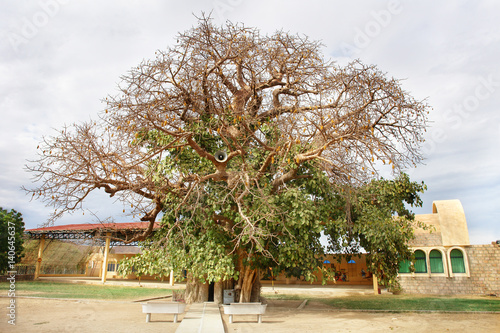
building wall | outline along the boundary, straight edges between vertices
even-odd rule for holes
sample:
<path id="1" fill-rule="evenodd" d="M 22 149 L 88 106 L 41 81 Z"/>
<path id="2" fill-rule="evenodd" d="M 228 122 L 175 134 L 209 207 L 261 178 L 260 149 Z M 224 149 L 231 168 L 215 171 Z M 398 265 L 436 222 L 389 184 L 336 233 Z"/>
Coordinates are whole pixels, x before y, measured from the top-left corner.
<path id="1" fill-rule="evenodd" d="M 439 223 L 442 236 L 442 244 L 445 246 L 469 245 L 469 237 L 465 214 L 461 202 L 456 199 L 452 200 L 438 200 L 433 202 L 433 214 L 438 214 Z"/>
<path id="2" fill-rule="evenodd" d="M 408 245 L 413 248 L 417 247 L 428 246 L 440 246 L 442 245 L 441 234 L 440 232 L 429 232 L 427 233 L 421 233 L 415 234 L 415 238 L 410 241 Z"/>
<path id="3" fill-rule="evenodd" d="M 422 273 L 420 274 L 400 274 L 399 279 L 404 291 L 408 293 L 423 294 L 458 295 L 489 295 L 491 294 L 500 295 L 500 245 L 494 243 L 489 245 L 473 245 L 463 248 L 466 255 L 467 272 L 464 274 L 453 274 L 448 270 L 443 274 Z"/>
<path id="4" fill-rule="evenodd" d="M 110 266 L 115 269 L 111 270 L 108 270 L 106 274 L 107 279 L 130 279 L 134 280 L 139 278 L 133 273 L 126 276 L 122 276 L 118 274 L 117 270 L 119 264 L 122 259 L 130 257 L 136 254 L 110 253 L 108 255 L 108 265 L 115 264 Z M 86 276 L 93 277 L 102 277 L 102 265 L 104 260 L 104 256 L 100 250 L 99 252 L 92 255 L 87 262 L 86 271 Z M 155 280 L 156 278 L 154 276 L 146 275 L 141 276 L 141 280 Z M 161 279 L 165 281 L 165 278 Z"/>
<path id="5" fill-rule="evenodd" d="M 274 280 L 270 277 L 269 272 L 262 272 L 261 283 L 266 285 L 270 284 L 274 281 L 275 284 L 308 285 L 312 284 L 317 285 L 326 284 L 331 285 L 335 284 L 340 285 L 371 285 L 373 282 L 367 268 L 366 259 L 366 254 L 353 255 L 351 260 L 355 262 L 348 263 L 343 256 L 339 264 L 338 260 L 339 256 L 328 254 L 325 259 L 330 263 L 323 263 L 324 268 L 336 270 L 340 278 L 335 281 L 322 281 L 320 272 L 315 273 L 316 277 L 316 281 L 310 282 L 294 277 L 290 278 L 286 278 L 285 274 L 281 272 L 277 276 L 273 276 Z M 366 273 L 364 277 L 361 272 L 363 269 Z M 345 281 L 341 278 L 345 273 Z"/>

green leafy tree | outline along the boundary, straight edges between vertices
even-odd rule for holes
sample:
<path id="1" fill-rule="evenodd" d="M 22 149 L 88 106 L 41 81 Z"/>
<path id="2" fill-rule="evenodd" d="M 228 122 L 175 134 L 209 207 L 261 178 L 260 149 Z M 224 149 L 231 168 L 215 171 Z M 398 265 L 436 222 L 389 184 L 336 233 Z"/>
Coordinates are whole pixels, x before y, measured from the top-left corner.
<path id="1" fill-rule="evenodd" d="M 0 274 L 4 274 L 8 271 L 15 271 L 14 265 L 22 259 L 22 255 L 24 239 L 23 237 L 24 231 L 24 224 L 22 214 L 12 209 L 9 211 L 0 207 Z"/>
<path id="2" fill-rule="evenodd" d="M 391 180 L 374 180 L 357 189 L 352 189 L 351 194 L 342 196 L 343 203 L 348 214 L 340 213 L 324 231 L 329 236 L 330 250 L 337 253 L 343 253 L 348 256 L 359 253 L 361 248 L 367 252 L 367 261 L 369 270 L 378 277 L 382 284 L 389 286 L 397 286 L 397 275 L 400 261 L 412 259 L 413 252 L 408 247 L 408 243 L 413 237 L 415 227 L 426 228 L 422 223 L 415 222 L 414 215 L 408 207 L 420 207 L 422 203 L 419 194 L 424 192 L 426 186 L 422 183 L 411 182 L 407 174 L 401 174 L 398 178 Z"/>
<path id="3" fill-rule="evenodd" d="M 343 67 L 323 58 L 319 43 L 304 37 L 279 31 L 271 35 L 263 35 L 256 29 L 230 23 L 221 27 L 215 26 L 209 18 L 201 17 L 196 27 L 179 35 L 175 47 L 158 51 L 154 59 L 144 61 L 123 77 L 119 93 L 106 99 L 107 107 L 98 120 L 63 128 L 57 136 L 45 138 L 39 148 L 40 157 L 28 166 L 39 186 L 28 191 L 55 207 L 53 219 L 68 211 L 79 209 L 90 192 L 100 189 L 120 199 L 145 221 L 150 221 L 150 227 L 141 235 L 125 241 L 144 240 L 152 234 L 154 221 L 161 216 L 162 226 L 154 241 L 153 247 L 166 250 L 175 271 L 187 269 L 189 274 L 186 302 L 206 300 L 205 282 L 215 282 L 218 291 L 225 282 L 234 280 L 242 302 L 259 298 L 259 269 L 274 266 L 294 275 L 314 280 L 313 270 L 318 269 L 318 259 L 324 251 L 319 240 L 321 233 L 340 212 L 347 216 L 352 213 L 344 204 L 350 189 L 358 189 L 377 176 L 377 165 L 390 164 L 396 173 L 421 161 L 419 148 L 426 125 L 427 105 L 411 97 L 395 79 L 388 77 L 375 66 L 355 61 Z"/>
<path id="4" fill-rule="evenodd" d="M 172 267 L 169 259 L 170 257 L 164 249 L 151 250 L 147 244 L 141 244 L 141 253 L 138 255 L 122 259 L 120 262 L 118 270 L 119 275 L 126 276 L 130 274 L 135 274 L 140 280 L 143 275 L 153 276 L 158 279 L 162 279 L 170 274 Z"/>

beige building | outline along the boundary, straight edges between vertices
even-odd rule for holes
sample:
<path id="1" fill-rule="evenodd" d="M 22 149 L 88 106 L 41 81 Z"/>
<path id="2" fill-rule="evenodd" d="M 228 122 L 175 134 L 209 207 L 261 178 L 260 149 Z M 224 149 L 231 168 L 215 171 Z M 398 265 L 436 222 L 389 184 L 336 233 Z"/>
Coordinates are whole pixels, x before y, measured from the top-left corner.
<path id="1" fill-rule="evenodd" d="M 323 264 L 323 268 L 331 269 L 337 272 L 335 279 L 335 281 L 322 281 L 321 274 L 318 272 L 315 273 L 317 280 L 312 283 L 296 277 L 287 278 L 284 273 L 273 273 L 270 269 L 262 273 L 261 278 L 261 283 L 265 285 L 274 283 L 277 284 L 289 284 L 293 285 L 300 284 L 308 284 L 318 285 L 323 284 L 331 285 L 335 284 L 340 285 L 372 285 L 372 277 L 367 268 L 366 258 L 365 254 L 354 255 L 348 260 L 342 256 L 338 256 L 331 254 L 327 254 Z"/>
<path id="2" fill-rule="evenodd" d="M 114 246 L 109 250 L 108 257 L 107 270 L 106 268 L 107 279 L 114 278 L 121 278 L 117 273 L 120 261 L 125 258 L 133 256 L 140 253 L 140 248 L 133 246 Z M 102 267 L 104 260 L 104 249 L 101 247 L 99 251 L 92 254 L 88 259 L 86 267 L 86 276 L 93 277 L 98 277 L 102 278 L 103 271 Z M 132 275 L 126 278 L 137 278 Z"/>
<path id="3" fill-rule="evenodd" d="M 435 294 L 491 294 L 500 295 L 500 245 L 495 243 L 487 245 L 470 245 L 467 224 L 463 208 L 459 200 L 442 200 L 433 202 L 433 209 L 432 214 L 424 214 L 416 215 L 415 220 L 422 223 L 428 228 L 424 229 L 420 228 L 415 230 L 415 238 L 410 244 L 416 254 L 414 263 L 404 262 L 400 265 L 399 279 L 404 291 L 410 293 Z M 414 269 L 413 273 L 410 269 L 411 264 Z"/>

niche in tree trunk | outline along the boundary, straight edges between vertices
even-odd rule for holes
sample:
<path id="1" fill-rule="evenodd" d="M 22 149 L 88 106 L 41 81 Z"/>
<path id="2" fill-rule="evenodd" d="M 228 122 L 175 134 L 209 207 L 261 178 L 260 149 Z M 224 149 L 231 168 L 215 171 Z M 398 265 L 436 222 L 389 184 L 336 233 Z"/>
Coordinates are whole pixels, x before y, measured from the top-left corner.
<path id="1" fill-rule="evenodd" d="M 233 289 L 234 281 L 232 280 L 221 281 L 209 283 L 204 283 L 194 280 L 188 273 L 184 300 L 185 299 L 186 303 L 191 303 L 214 302 L 217 304 L 223 304 L 223 290 L 229 289 Z"/>
<path id="2" fill-rule="evenodd" d="M 214 302 L 214 298 L 215 284 L 216 283 L 212 282 L 209 284 L 208 293 L 208 302 Z"/>

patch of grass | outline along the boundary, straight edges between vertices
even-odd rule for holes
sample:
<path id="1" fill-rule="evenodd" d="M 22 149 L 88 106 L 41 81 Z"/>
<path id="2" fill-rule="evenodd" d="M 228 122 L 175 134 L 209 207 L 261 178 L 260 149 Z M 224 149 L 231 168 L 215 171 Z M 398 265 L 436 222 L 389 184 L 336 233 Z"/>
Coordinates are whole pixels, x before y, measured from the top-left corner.
<path id="1" fill-rule="evenodd" d="M 500 300 L 493 298 L 465 298 L 438 296 L 399 295 L 366 295 L 364 296 L 358 296 L 338 297 L 327 299 L 315 299 L 336 308 L 341 309 L 370 310 L 408 311 L 427 311 L 431 310 L 436 311 L 500 311 Z"/>
<path id="2" fill-rule="evenodd" d="M 171 295 L 173 290 L 167 289 L 159 289 L 136 287 L 106 286 L 86 284 L 73 284 L 52 282 L 32 281 L 20 281 L 16 283 L 16 296 L 34 296 L 39 297 L 62 298 L 91 299 L 124 300 L 133 300 L 157 297 Z M 4 295 L 9 289 L 9 283 L 3 281 L 0 285 L 0 290 Z"/>
<path id="3" fill-rule="evenodd" d="M 460 297 L 438 296 L 416 295 L 362 295 L 325 298 L 317 298 L 305 295 L 269 294 L 264 294 L 265 298 L 275 300 L 301 300 L 308 299 L 324 303 L 336 309 L 355 310 L 381 310 L 398 312 L 399 311 L 493 311 L 500 312 L 500 299 L 491 297 Z"/>
<path id="4" fill-rule="evenodd" d="M 278 300 L 303 300 L 308 298 L 300 295 L 286 294 L 273 294 L 267 293 L 262 296 L 267 299 Z"/>

